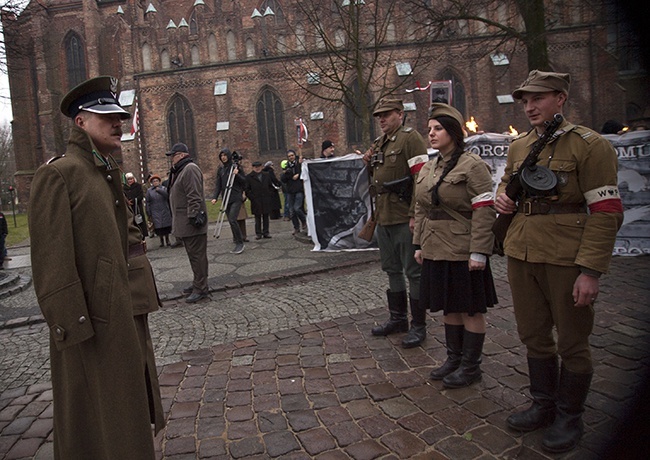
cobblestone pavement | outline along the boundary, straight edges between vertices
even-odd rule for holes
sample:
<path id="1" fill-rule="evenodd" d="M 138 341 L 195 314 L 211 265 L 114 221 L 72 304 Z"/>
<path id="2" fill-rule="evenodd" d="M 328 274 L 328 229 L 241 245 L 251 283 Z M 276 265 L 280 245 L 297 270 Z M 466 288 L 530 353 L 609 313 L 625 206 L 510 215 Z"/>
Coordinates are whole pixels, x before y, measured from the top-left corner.
<path id="1" fill-rule="evenodd" d="M 445 359 L 443 326 L 439 314 L 429 316 L 429 336 L 423 347 L 407 350 L 400 347 L 401 334 L 382 339 L 370 335 L 371 326 L 385 319 L 385 277 L 380 271 L 376 253 L 317 254 L 290 238 L 290 228 L 272 240 L 276 248 L 250 245 L 231 273 L 229 288 L 211 273 L 212 299 L 188 306 L 175 294 L 188 280 L 186 271 L 176 269 L 171 253 L 178 251 L 177 264 L 185 255 L 183 249 L 163 249 L 149 252 L 167 300 L 163 309 L 150 316 L 167 424 L 156 440 L 158 458 L 174 460 L 199 458 L 286 459 L 444 459 L 647 458 L 647 448 L 637 447 L 634 455 L 605 457 L 600 453 L 620 424 L 625 411 L 640 393 L 649 368 L 648 351 L 650 333 L 649 292 L 650 258 L 614 258 L 611 273 L 603 278 L 592 342 L 596 368 L 584 418 L 587 429 L 579 447 L 570 454 L 549 456 L 540 451 L 541 432 L 520 435 L 505 428 L 505 419 L 513 409 L 528 404 L 525 352 L 517 337 L 503 258 L 493 258 L 493 269 L 501 304 L 489 312 L 481 382 L 465 389 L 449 390 L 427 379 L 429 371 Z M 0 457 L 50 459 L 52 410 L 46 326 L 34 315 L 31 320 L 16 316 L 0 327 Z M 236 256 L 213 255 L 211 269 L 226 260 Z M 30 311 L 27 306 L 16 301 L 13 312 Z M 288 260 L 298 260 L 297 266 L 281 266 Z M 260 261 L 259 272 L 250 267 Z M 645 444 L 642 430 L 637 441 Z"/>

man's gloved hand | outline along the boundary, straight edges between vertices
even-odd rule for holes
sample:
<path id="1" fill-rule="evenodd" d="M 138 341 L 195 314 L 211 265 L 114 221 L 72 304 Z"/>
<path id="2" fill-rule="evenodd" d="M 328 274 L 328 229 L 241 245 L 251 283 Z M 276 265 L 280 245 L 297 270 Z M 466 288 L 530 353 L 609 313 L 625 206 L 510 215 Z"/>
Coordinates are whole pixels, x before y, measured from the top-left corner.
<path id="1" fill-rule="evenodd" d="M 207 215 L 204 211 L 200 211 L 196 216 L 190 218 L 190 222 L 194 227 L 199 228 L 203 226 L 207 223 Z"/>

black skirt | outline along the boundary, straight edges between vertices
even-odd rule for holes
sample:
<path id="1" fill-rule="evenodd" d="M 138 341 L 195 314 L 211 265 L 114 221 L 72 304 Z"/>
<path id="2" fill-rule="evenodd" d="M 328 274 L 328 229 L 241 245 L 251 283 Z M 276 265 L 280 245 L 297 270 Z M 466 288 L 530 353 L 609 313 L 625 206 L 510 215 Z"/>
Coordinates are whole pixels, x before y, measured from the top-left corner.
<path id="1" fill-rule="evenodd" d="M 424 259 L 422 266 L 420 285 L 420 305 L 431 311 L 438 311 L 442 310 L 445 315 L 449 313 L 467 313 L 470 317 L 477 313 L 486 313 L 487 309 L 498 303 L 495 287 L 488 259 L 484 270 L 469 270 L 467 261 L 435 261 Z"/>

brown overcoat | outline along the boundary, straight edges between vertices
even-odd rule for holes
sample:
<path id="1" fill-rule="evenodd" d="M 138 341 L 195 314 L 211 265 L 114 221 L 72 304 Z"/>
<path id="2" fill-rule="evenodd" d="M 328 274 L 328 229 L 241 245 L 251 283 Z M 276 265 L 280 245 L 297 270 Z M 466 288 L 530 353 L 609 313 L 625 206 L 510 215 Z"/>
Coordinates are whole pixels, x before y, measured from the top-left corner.
<path id="1" fill-rule="evenodd" d="M 139 345 L 128 282 L 128 234 L 127 209 L 120 179 L 121 173 L 113 159 L 101 157 L 84 131 L 74 126 L 65 156 L 40 167 L 35 174 L 31 189 L 29 219 L 34 286 L 40 307 L 50 330 L 51 373 L 54 405 L 54 458 L 59 459 L 154 459 L 154 452 L 145 375 L 145 361 Z"/>

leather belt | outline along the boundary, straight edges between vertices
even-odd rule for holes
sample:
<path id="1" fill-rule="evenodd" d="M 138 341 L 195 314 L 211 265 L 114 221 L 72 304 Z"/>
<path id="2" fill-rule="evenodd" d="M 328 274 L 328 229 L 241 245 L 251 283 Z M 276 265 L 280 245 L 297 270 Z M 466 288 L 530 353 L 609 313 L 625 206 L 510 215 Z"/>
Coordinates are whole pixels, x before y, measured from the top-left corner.
<path id="1" fill-rule="evenodd" d="M 431 220 L 457 220 L 445 211 L 437 209 L 429 210 L 428 217 Z M 471 220 L 472 216 L 472 212 L 468 211 L 457 211 L 460 215 L 466 218 Z"/>
<path id="2" fill-rule="evenodd" d="M 523 215 L 569 214 L 581 213 L 586 214 L 586 208 L 584 204 L 568 203 L 558 203 L 539 200 L 541 201 L 524 201 L 519 203 L 518 208 L 518 212 L 525 214 Z"/>
<path id="3" fill-rule="evenodd" d="M 377 185 L 371 184 L 369 187 L 369 192 L 371 197 L 375 197 L 382 194 L 387 193 L 391 193 L 381 185 Z"/>
<path id="4" fill-rule="evenodd" d="M 137 257 L 138 256 L 145 255 L 146 253 L 146 242 L 130 245 L 128 249 L 129 253 L 129 258 Z"/>

